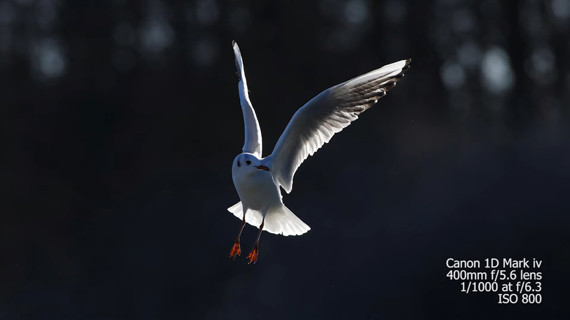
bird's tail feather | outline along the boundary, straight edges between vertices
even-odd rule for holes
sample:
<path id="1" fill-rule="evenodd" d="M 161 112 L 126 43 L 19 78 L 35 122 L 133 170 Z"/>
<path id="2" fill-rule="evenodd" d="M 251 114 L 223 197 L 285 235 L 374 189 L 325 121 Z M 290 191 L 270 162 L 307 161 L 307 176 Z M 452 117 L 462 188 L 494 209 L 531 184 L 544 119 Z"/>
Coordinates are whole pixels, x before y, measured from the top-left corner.
<path id="1" fill-rule="evenodd" d="M 306 224 L 287 208 L 283 204 L 281 206 L 272 210 L 268 211 L 265 218 L 263 230 L 275 234 L 280 234 L 286 236 L 301 235 L 309 231 L 310 227 Z M 246 222 L 249 224 L 258 228 L 261 224 L 263 217 L 261 212 L 254 210 L 248 209 L 246 216 Z M 241 202 L 239 202 L 227 209 L 228 211 L 234 214 L 239 220 L 243 219 L 243 208 Z"/>

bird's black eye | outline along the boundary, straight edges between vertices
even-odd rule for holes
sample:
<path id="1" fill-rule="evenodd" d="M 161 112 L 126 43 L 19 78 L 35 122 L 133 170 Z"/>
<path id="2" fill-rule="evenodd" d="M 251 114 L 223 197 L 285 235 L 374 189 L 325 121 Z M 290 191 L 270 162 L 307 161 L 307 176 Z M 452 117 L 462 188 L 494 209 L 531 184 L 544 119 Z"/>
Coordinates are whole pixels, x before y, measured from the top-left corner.
<path id="1" fill-rule="evenodd" d="M 238 159 L 237 164 L 238 165 L 236 166 L 241 167 L 240 161 Z"/>
<path id="2" fill-rule="evenodd" d="M 246 160 L 246 164 L 249 165 L 251 164 L 251 161 L 250 160 Z"/>

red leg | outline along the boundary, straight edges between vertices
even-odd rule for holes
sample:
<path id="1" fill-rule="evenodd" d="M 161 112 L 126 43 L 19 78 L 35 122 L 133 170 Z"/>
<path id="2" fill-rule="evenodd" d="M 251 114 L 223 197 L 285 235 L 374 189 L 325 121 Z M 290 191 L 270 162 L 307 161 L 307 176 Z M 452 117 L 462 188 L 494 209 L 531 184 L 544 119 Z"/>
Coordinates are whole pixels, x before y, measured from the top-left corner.
<path id="1" fill-rule="evenodd" d="M 243 230 L 246 222 L 245 217 L 245 210 L 244 213 L 241 228 L 239 233 L 237 237 L 230 253 L 230 258 L 233 258 L 235 261 L 236 256 L 240 255 L 241 254 L 240 243 L 240 237 Z"/>
<path id="2" fill-rule="evenodd" d="M 259 228 L 259 233 L 253 249 L 252 250 L 249 254 L 247 258 L 249 258 L 250 259 L 248 263 L 249 265 L 252 261 L 255 264 L 257 262 L 258 252 L 258 245 L 261 234 L 263 230 L 264 222 L 264 218 Z"/>

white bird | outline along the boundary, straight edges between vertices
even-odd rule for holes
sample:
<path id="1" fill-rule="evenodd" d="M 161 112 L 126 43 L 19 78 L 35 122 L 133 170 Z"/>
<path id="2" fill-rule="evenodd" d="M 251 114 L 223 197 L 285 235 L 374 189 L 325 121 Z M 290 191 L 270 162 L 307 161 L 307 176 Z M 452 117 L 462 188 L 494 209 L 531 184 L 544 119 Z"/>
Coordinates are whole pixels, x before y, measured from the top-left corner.
<path id="1" fill-rule="evenodd" d="M 262 159 L 262 137 L 260 127 L 249 97 L 243 62 L 238 45 L 233 41 L 233 47 L 239 80 L 238 86 L 245 127 L 245 141 L 242 153 L 235 158 L 232 165 L 232 178 L 241 201 L 227 209 L 242 221 L 241 228 L 229 256 L 233 258 L 241 254 L 240 237 L 246 222 L 260 229 L 253 249 L 248 256 L 249 263 L 257 261 L 259 239 L 263 230 L 272 233 L 287 236 L 304 234 L 311 228 L 300 219 L 283 204 L 280 186 L 288 193 L 292 191 L 293 176 L 301 163 L 331 139 L 333 135 L 349 125 L 363 112 L 373 105 L 401 80 L 408 69 L 411 59 L 403 60 L 390 64 L 325 90 L 311 100 L 296 112 L 278 141 L 271 155 Z"/>

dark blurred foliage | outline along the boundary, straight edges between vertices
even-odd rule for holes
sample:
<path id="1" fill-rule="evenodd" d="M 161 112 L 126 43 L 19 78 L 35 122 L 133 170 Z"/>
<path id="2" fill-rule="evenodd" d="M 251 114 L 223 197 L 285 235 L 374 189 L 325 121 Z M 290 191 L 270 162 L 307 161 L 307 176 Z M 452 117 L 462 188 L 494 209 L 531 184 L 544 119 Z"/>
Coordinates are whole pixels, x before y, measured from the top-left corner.
<path id="1" fill-rule="evenodd" d="M 0 91 L 2 131 L 0 234 L 0 319 L 439 319 L 567 319 L 569 254 L 568 224 L 570 64 L 570 1 L 423 0 L 325 0 L 293 4 L 288 1 L 128 1 L 0 0 Z M 243 127 L 231 41 L 240 43 L 252 98 L 264 135 L 264 153 L 268 155 L 295 110 L 325 88 L 396 60 L 413 58 L 412 67 L 405 78 L 379 103 L 302 165 L 295 177 L 294 193 L 283 197 L 288 207 L 313 228 L 300 238 L 262 234 L 258 265 L 247 265 L 245 258 L 258 231 L 248 225 L 242 240 L 244 255 L 235 261 L 227 258 L 241 222 L 225 210 L 239 200 L 231 181 L 231 163 L 243 145 Z M 539 306 L 498 306 L 495 293 L 461 294 L 459 284 L 446 279 L 445 258 L 463 259 L 514 258 L 543 259 L 543 303 Z"/>

